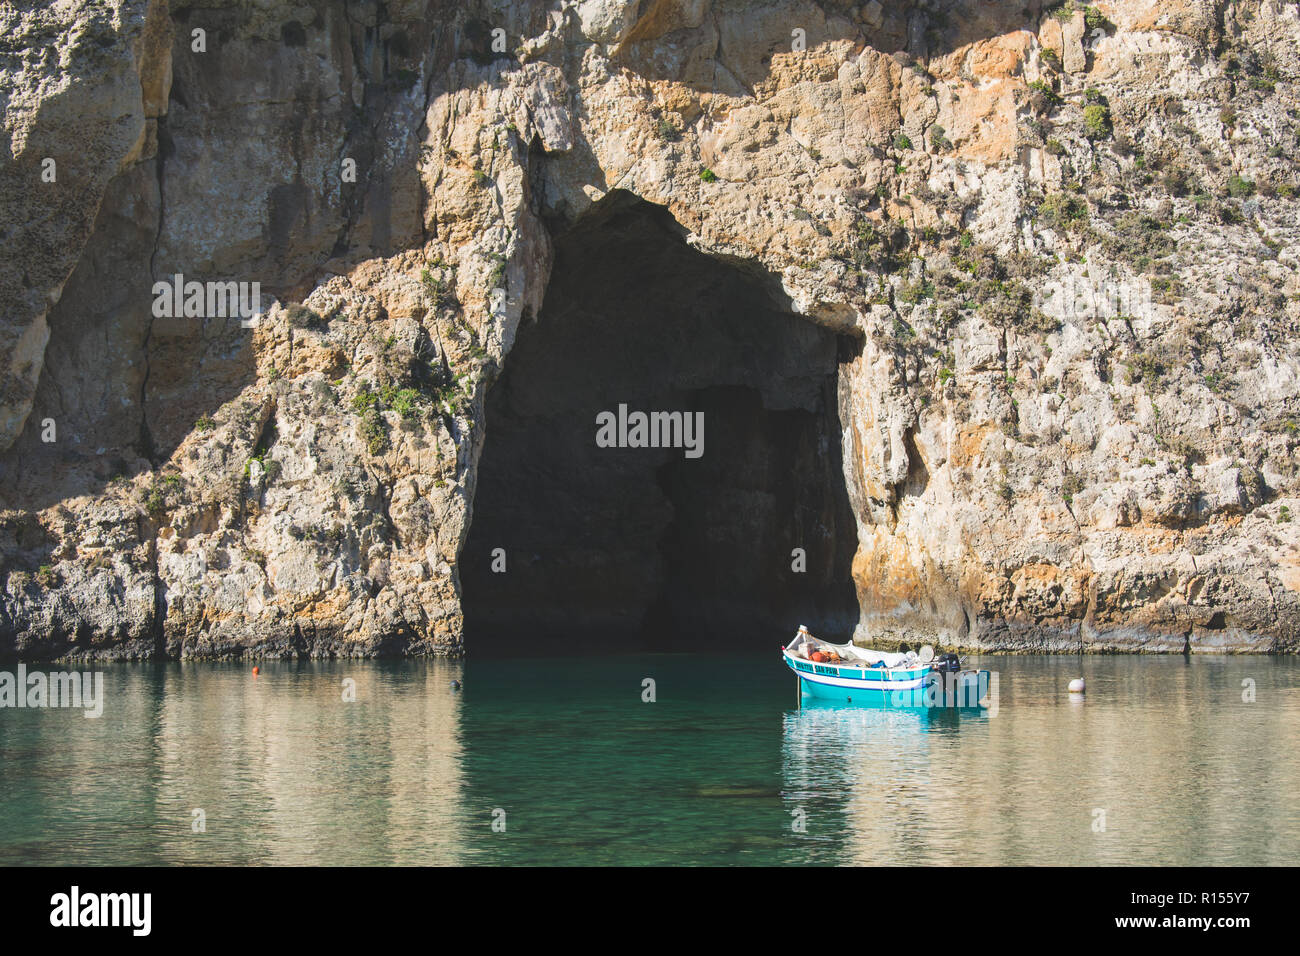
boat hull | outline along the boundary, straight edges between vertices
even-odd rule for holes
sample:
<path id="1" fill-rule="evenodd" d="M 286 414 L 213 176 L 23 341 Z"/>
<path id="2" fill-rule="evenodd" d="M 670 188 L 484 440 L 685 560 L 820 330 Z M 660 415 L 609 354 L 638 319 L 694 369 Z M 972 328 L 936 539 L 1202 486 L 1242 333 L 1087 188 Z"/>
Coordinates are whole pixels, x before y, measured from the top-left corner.
<path id="1" fill-rule="evenodd" d="M 818 700 L 911 708 L 956 707 L 978 708 L 989 690 L 989 671 L 968 671 L 957 674 L 944 674 L 927 665 L 904 669 L 871 668 L 856 664 L 818 664 L 783 654 L 785 664 L 798 676 L 801 694 Z"/>

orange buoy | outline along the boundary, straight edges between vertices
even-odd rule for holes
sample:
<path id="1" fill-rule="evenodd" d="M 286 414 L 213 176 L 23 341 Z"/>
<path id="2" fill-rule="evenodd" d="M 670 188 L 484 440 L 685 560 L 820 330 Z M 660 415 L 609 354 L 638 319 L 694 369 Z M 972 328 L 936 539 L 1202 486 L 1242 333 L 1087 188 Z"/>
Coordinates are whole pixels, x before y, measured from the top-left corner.
<path id="1" fill-rule="evenodd" d="M 259 667 L 255 666 L 252 669 L 252 674 L 256 677 L 260 671 Z"/>

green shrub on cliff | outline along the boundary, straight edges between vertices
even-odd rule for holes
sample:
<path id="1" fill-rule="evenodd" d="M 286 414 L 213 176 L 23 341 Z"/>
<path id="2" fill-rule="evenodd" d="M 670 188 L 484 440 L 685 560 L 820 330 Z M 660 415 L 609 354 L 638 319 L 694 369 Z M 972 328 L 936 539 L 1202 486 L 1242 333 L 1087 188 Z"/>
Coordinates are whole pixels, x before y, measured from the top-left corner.
<path id="1" fill-rule="evenodd" d="M 906 304 L 916 304 L 924 300 L 933 298 L 935 294 L 935 287 L 933 283 L 928 281 L 922 277 L 904 284 L 897 293 L 897 300 Z"/>
<path id="2" fill-rule="evenodd" d="M 1230 176 L 1227 182 L 1227 191 L 1229 195 L 1235 198 L 1246 198 L 1253 194 L 1255 190 L 1255 183 L 1239 175 L 1235 175 Z"/>
<path id="3" fill-rule="evenodd" d="M 1200 451 L 1190 440 L 1179 434 L 1162 434 L 1155 435 L 1157 444 L 1170 455 L 1181 468 L 1190 473 L 1192 466 L 1203 457 Z"/>
<path id="4" fill-rule="evenodd" d="M 1047 80 L 1037 79 L 1028 83 L 1027 87 L 1031 93 L 1031 101 L 1037 110 L 1042 111 L 1060 104 L 1063 100 Z"/>
<path id="5" fill-rule="evenodd" d="M 1076 474 L 1071 473 L 1066 475 L 1062 484 L 1062 498 L 1066 504 L 1071 504 L 1075 496 L 1083 491 L 1085 486 L 1082 477 Z"/>
<path id="6" fill-rule="evenodd" d="M 418 390 L 411 388 L 396 389 L 390 386 L 381 393 L 385 404 L 404 418 L 410 418 L 414 417 L 418 409 L 424 402 L 424 397 Z"/>
<path id="7" fill-rule="evenodd" d="M 424 268 L 421 273 L 421 284 L 428 307 L 433 309 L 458 308 L 460 304 L 453 291 L 454 283 L 454 270 L 449 270 L 451 274 L 447 277 L 435 276 L 428 268 Z"/>
<path id="8" fill-rule="evenodd" d="M 1182 196 L 1187 194 L 1193 182 L 1191 175 L 1188 170 L 1181 166 L 1171 166 L 1163 175 L 1161 180 L 1164 188 L 1171 196 Z"/>
<path id="9" fill-rule="evenodd" d="M 1144 382 L 1150 385 L 1157 383 L 1165 373 L 1166 369 L 1164 362 L 1156 355 L 1148 351 L 1141 351 L 1134 354 L 1126 366 L 1126 384 L 1134 384 L 1138 382 Z"/>
<path id="10" fill-rule="evenodd" d="M 984 279 L 977 284 L 975 296 L 981 317 L 990 324 L 1000 328 L 1017 327 L 1027 327 L 1034 312 L 1032 291 L 1022 283 L 1012 280 Z"/>
<path id="11" fill-rule="evenodd" d="M 681 140 L 682 136 L 682 130 L 666 117 L 662 117 L 658 120 L 656 131 L 659 139 L 665 142 L 677 142 Z"/>
<path id="12" fill-rule="evenodd" d="M 377 407 L 371 407 L 363 415 L 360 424 L 360 432 L 367 445 L 367 449 L 371 455 L 378 455 L 388 448 L 389 436 L 387 425 Z"/>
<path id="13" fill-rule="evenodd" d="M 1053 228 L 1072 229 L 1087 221 L 1088 215 L 1088 207 L 1084 198 L 1072 193 L 1063 191 L 1050 194 L 1039 204 L 1037 212 L 1039 217 L 1044 220 L 1046 225 Z"/>
<path id="14" fill-rule="evenodd" d="M 368 382 L 363 382 L 359 387 L 357 392 L 351 400 L 350 404 L 353 411 L 359 414 L 363 415 L 378 404 L 379 397 L 372 389 Z"/>
<path id="15" fill-rule="evenodd" d="M 1103 13 L 1094 6 L 1084 6 L 1084 18 L 1086 27 L 1090 31 L 1100 29 L 1109 31 L 1114 26 Z"/>
<path id="16" fill-rule="evenodd" d="M 1085 135 L 1091 140 L 1103 139 L 1110 136 L 1112 129 L 1109 107 L 1101 103 L 1093 103 L 1085 107 L 1083 114 L 1085 131 Z"/>
<path id="17" fill-rule="evenodd" d="M 275 479 L 281 473 L 282 467 L 280 462 L 266 457 L 266 451 L 259 448 L 255 450 L 254 454 L 246 461 L 243 472 L 244 478 L 249 479 L 253 473 L 251 467 L 254 462 L 258 463 L 262 470 L 265 481 L 269 483 Z"/>
<path id="18" fill-rule="evenodd" d="M 291 326 L 299 328 L 318 328 L 324 324 L 322 317 L 310 308 L 300 304 L 292 304 L 285 309 L 286 318 Z"/>
<path id="19" fill-rule="evenodd" d="M 1071 19 L 1078 8 L 1074 0 L 1055 0 L 1055 2 L 1049 4 L 1045 7 L 1044 12 L 1061 21 L 1067 21 Z"/>
<path id="20" fill-rule="evenodd" d="M 145 510 L 152 516 L 156 518 L 162 517 L 166 513 L 167 505 L 165 495 L 161 487 L 155 484 L 147 494 L 144 501 Z"/>
<path id="21" fill-rule="evenodd" d="M 1172 255 L 1176 250 L 1176 244 L 1168 233 L 1168 223 L 1155 217 L 1134 212 L 1125 212 L 1113 223 L 1114 235 L 1106 236 L 1101 242 L 1107 255 L 1119 261 L 1130 264 L 1139 271 L 1159 271 L 1159 260 Z"/>
<path id="22" fill-rule="evenodd" d="M 492 272 L 490 273 L 487 285 L 489 291 L 497 289 L 505 289 L 507 285 L 506 277 L 507 259 L 504 255 L 498 253 L 493 256 L 494 264 Z"/>

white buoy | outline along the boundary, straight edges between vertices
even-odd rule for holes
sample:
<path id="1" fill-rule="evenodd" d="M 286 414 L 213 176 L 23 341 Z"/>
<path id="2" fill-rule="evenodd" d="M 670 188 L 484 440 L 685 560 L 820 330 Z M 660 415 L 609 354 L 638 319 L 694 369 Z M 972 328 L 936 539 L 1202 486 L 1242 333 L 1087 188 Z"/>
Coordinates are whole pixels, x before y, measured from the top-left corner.
<path id="1" fill-rule="evenodd" d="M 1071 694 L 1081 694 L 1085 693 L 1085 681 L 1081 678 L 1077 678 L 1069 681 L 1068 689 Z"/>

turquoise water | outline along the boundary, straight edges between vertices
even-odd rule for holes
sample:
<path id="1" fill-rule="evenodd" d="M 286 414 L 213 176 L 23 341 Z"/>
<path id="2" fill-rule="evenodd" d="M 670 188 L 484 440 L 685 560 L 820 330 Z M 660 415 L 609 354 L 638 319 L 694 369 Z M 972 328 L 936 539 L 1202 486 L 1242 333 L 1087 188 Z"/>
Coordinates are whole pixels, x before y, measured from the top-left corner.
<path id="1" fill-rule="evenodd" d="M 998 712 L 933 714 L 852 708 L 796 707 L 794 682 L 774 652 L 761 657 L 713 658 L 683 655 L 451 662 L 264 663 L 256 680 L 246 664 L 104 665 L 107 702 L 99 720 L 72 710 L 0 709 L 0 864 L 1141 864 L 1300 864 L 1299 663 L 1279 658 L 1000 657 L 969 660 L 998 672 Z M 1070 701 L 1064 687 L 1076 675 L 1089 681 L 1086 702 Z M 642 701 L 645 678 L 655 680 L 655 702 Z M 355 681 L 356 702 L 343 701 L 344 679 Z M 193 832 L 194 809 L 203 809 L 206 832 Z M 1256 700 L 1243 702 L 1243 681 L 1253 681 Z"/>

